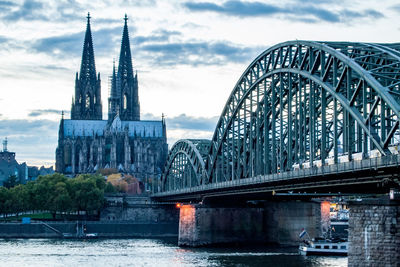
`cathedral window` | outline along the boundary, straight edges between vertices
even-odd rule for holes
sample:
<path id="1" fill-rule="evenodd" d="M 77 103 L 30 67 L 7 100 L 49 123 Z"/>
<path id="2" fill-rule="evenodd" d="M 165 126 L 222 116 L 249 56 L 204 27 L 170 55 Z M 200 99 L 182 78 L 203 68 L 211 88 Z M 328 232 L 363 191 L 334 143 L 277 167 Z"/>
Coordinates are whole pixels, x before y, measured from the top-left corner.
<path id="1" fill-rule="evenodd" d="M 123 103 L 123 108 L 124 110 L 127 109 L 127 96 L 128 95 L 124 94 Z"/>
<path id="2" fill-rule="evenodd" d="M 86 96 L 86 108 L 89 108 L 90 106 L 90 96 L 88 93 Z"/>

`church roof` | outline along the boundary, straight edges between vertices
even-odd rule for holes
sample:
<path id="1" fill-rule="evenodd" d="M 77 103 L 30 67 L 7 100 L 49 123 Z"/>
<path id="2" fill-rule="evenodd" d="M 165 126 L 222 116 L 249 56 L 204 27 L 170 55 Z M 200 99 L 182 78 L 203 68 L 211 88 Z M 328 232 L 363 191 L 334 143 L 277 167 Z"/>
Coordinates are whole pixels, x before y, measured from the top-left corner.
<path id="1" fill-rule="evenodd" d="M 163 137 L 163 126 L 162 121 L 118 121 L 113 128 L 113 123 L 109 126 L 106 120 L 64 120 L 64 137 L 88 137 L 96 135 L 99 136 L 103 136 L 105 131 L 110 129 L 114 132 L 122 132 L 126 129 L 128 129 L 128 135 L 132 137 L 136 136 L 139 137 Z"/>

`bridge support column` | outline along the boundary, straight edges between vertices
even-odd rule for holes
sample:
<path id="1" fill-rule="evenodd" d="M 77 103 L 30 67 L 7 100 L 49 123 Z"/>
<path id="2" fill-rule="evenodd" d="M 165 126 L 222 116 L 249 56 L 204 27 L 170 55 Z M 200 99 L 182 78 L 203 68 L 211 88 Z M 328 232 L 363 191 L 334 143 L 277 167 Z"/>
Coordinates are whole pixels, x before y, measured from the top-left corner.
<path id="1" fill-rule="evenodd" d="M 218 207 L 203 205 L 183 205 L 180 210 L 179 233 L 178 245 L 183 246 L 201 246 L 226 243 L 274 243 L 282 245 L 298 245 L 299 241 L 299 234 L 304 227 L 311 237 L 320 236 L 324 224 L 329 230 L 329 222 L 320 219 L 328 217 L 329 221 L 329 202 L 323 203 L 307 201 L 308 202 L 287 201 L 277 202 L 266 202 L 262 207 L 245 207 L 241 206 L 235 207 Z M 326 216 L 320 216 L 325 211 L 328 215 Z"/>
<path id="2" fill-rule="evenodd" d="M 282 245 L 298 245 L 300 240 L 299 235 L 302 231 L 302 229 L 305 229 L 311 238 L 322 236 L 330 229 L 330 219 L 329 215 L 330 207 L 330 203 L 326 201 L 321 202 L 313 201 L 274 201 L 272 202 L 267 202 L 265 207 L 266 213 L 266 227 L 265 225 L 267 240 L 268 243 L 276 243 Z"/>
<path id="3" fill-rule="evenodd" d="M 359 266 L 399 266 L 400 262 L 400 200 L 391 200 L 387 197 L 380 199 L 367 199 L 360 201 L 351 201 L 349 204 L 350 211 L 349 218 L 349 246 L 348 267 Z"/>
<path id="4" fill-rule="evenodd" d="M 193 247 L 209 245 L 227 243 L 265 242 L 263 225 L 264 215 L 264 208 L 234 207 L 211 207 L 203 205 L 183 205 L 180 209 L 179 234 L 178 246 L 191 246 Z"/>

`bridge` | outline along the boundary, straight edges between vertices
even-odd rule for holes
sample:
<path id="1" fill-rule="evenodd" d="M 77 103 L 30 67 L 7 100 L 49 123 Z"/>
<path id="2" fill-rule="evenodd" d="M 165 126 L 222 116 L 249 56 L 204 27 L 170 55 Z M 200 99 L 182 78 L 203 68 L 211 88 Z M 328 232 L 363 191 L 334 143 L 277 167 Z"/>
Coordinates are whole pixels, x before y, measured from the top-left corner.
<path id="1" fill-rule="evenodd" d="M 228 242 L 265 241 L 283 244 L 296 244 L 301 227 L 307 228 L 311 236 L 317 236 L 330 229 L 329 202 L 310 200 L 315 197 L 351 194 L 387 194 L 390 188 L 399 188 L 400 144 L 400 44 L 300 41 L 289 41 L 271 47 L 258 56 L 245 70 L 234 87 L 224 107 L 211 140 L 186 139 L 177 141 L 170 150 L 161 180 L 161 191 L 152 194 L 152 198 L 158 201 L 177 201 L 185 203 L 180 209 L 179 244 L 193 246 Z M 400 203 L 388 201 L 387 196 L 384 201 L 374 204 L 354 203 L 350 226 L 350 241 L 354 248 L 353 255 L 368 255 L 367 259 L 349 258 L 349 262 L 363 262 L 367 264 L 375 256 L 378 264 L 380 255 L 374 255 L 372 249 L 382 247 L 384 237 L 396 248 L 400 237 L 394 237 L 400 218 Z M 375 221 L 367 219 L 373 212 Z M 391 221 L 390 231 L 384 227 Z M 386 258 L 397 258 L 393 253 Z M 372 248 L 368 253 L 360 250 Z"/>
<path id="2" fill-rule="evenodd" d="M 293 41 L 276 45 L 266 50 L 252 62 L 239 79 L 229 96 L 216 127 L 212 140 L 180 140 L 171 148 L 162 178 L 162 192 L 154 194 L 155 198 L 174 200 L 191 200 L 201 197 L 228 194 L 243 194 L 299 190 L 314 192 L 377 192 L 379 184 L 392 184 L 398 182 L 400 138 L 399 124 L 400 112 L 400 44 L 388 44 L 333 42 Z"/>

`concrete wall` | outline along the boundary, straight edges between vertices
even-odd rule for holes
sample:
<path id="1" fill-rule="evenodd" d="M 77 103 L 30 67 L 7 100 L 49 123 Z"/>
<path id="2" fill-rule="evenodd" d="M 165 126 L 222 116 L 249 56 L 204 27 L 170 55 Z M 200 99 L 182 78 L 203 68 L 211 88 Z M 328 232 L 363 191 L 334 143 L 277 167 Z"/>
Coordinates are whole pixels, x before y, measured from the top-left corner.
<path id="1" fill-rule="evenodd" d="M 290 246 L 299 244 L 299 234 L 305 228 L 310 237 L 317 237 L 323 235 L 322 228 L 329 224 L 329 209 L 328 212 L 328 216 L 325 215 L 321 216 L 321 212 L 323 214 L 327 212 L 325 208 L 326 204 L 312 201 L 286 201 L 282 202 L 267 202 L 265 209 L 265 227 L 267 242 Z"/>
<path id="2" fill-rule="evenodd" d="M 286 201 L 284 202 L 267 202 L 264 207 L 215 207 L 203 205 L 183 205 L 180 210 L 179 233 L 178 244 L 184 246 L 200 246 L 224 243 L 276 243 L 282 245 L 298 245 L 299 241 L 299 234 L 304 227 L 312 237 L 321 236 L 321 225 L 329 223 L 320 218 L 326 218 L 326 216 L 321 217 L 321 212 L 327 209 L 321 209 L 321 203 L 315 202 L 306 202 Z"/>
<path id="3" fill-rule="evenodd" d="M 115 238 L 120 237 L 176 237 L 178 234 L 178 225 L 175 223 L 132 223 L 126 222 L 112 223 L 90 222 L 85 222 L 87 230 L 85 231 L 88 233 L 98 233 L 99 237 Z M 14 223 L 0 223 L 0 238 L 59 238 L 60 236 L 43 225 L 39 223 L 26 224 Z M 53 227 L 63 233 L 76 234 L 76 223 L 72 222 L 66 223 L 49 223 L 50 226 Z"/>
<path id="4" fill-rule="evenodd" d="M 349 203 L 350 212 L 349 219 L 349 246 L 348 267 L 363 266 L 400 266 L 400 201 L 389 201 L 387 197 L 385 199 L 381 199 L 357 201 L 353 201 Z"/>
<path id="5" fill-rule="evenodd" d="M 149 197 L 141 196 L 130 196 L 114 194 L 106 196 L 106 207 L 101 212 L 100 221 L 105 222 L 123 222 L 146 223 L 156 223 L 160 222 L 169 223 L 175 223 L 178 227 L 179 215 L 179 210 L 173 205 L 156 204 L 152 203 Z"/>
<path id="6" fill-rule="evenodd" d="M 200 246 L 225 243 L 264 242 L 263 233 L 263 208 L 232 208 L 210 207 L 199 205 L 183 205 L 180 209 L 179 234 L 178 245 L 183 246 Z"/>

